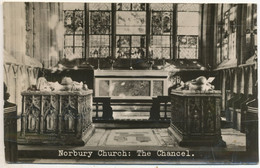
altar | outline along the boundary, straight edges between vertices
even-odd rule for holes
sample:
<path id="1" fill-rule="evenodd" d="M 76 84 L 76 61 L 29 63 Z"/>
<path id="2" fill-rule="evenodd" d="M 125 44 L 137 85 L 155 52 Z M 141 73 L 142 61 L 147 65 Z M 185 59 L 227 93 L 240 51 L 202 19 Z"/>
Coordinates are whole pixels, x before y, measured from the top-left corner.
<path id="1" fill-rule="evenodd" d="M 97 97 L 111 97 L 111 99 L 152 99 L 152 97 L 163 96 L 168 94 L 168 72 L 163 70 L 95 70 L 94 73 L 95 80 L 95 84 L 94 95 Z"/>

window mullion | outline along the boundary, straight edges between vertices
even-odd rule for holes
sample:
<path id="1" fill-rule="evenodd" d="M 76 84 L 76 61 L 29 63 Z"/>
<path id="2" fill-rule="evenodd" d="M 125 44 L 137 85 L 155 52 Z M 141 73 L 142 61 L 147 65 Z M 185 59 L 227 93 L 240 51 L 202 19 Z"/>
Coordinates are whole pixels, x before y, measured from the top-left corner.
<path id="1" fill-rule="evenodd" d="M 73 22 L 74 27 L 73 25 L 74 28 L 73 33 L 73 54 L 75 54 L 75 23 Z M 73 21 L 75 18 L 75 11 L 73 11 Z"/>
<path id="2" fill-rule="evenodd" d="M 177 59 L 177 53 L 180 53 L 176 51 L 178 50 L 177 49 L 180 47 L 177 47 L 177 20 L 178 22 L 177 13 L 177 5 L 172 4 L 175 6 L 173 6 L 173 10 L 172 25 L 173 23 L 172 27 L 172 31 L 171 29 L 172 33 L 171 36 L 172 42 L 171 47 L 170 45 L 172 54 L 171 56 L 173 59 Z"/>
<path id="3" fill-rule="evenodd" d="M 116 58 L 116 3 L 112 3 L 112 26 L 111 24 L 112 28 L 112 37 L 111 35 L 112 41 L 112 57 L 115 58 Z"/>
<path id="4" fill-rule="evenodd" d="M 150 5 L 148 2 L 146 5 L 146 46 L 145 44 L 146 50 L 146 58 L 149 59 L 150 59 L 149 54 L 150 41 L 151 33 L 150 34 L 151 28 L 150 30 L 151 22 L 151 14 Z"/>
<path id="5" fill-rule="evenodd" d="M 90 54 L 89 53 L 90 49 L 89 51 L 90 46 L 89 39 L 90 39 L 89 36 L 89 27 L 90 29 L 89 18 L 90 18 L 89 15 L 90 17 L 89 12 L 89 4 L 87 3 L 86 2 L 84 6 L 85 10 L 85 26 L 86 24 L 85 29 L 85 53 L 84 58 L 87 59 L 88 59 Z"/>

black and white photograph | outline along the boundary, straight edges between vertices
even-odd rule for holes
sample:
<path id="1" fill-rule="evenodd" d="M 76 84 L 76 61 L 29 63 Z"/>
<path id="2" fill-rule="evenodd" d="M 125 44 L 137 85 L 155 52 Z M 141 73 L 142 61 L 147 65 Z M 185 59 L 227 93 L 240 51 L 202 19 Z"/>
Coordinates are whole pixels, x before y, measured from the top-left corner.
<path id="1" fill-rule="evenodd" d="M 65 2 L 13 2 L 7 1 L 2 3 L 3 31 L 3 65 L 2 69 L 3 99 L 3 133 L 2 140 L 6 167 L 15 164 L 31 164 L 37 166 L 44 164 L 111 165 L 259 165 L 258 114 L 257 4 L 248 2 L 240 3 L 193 3 L 127 2 L 75 2 L 71 1 Z"/>

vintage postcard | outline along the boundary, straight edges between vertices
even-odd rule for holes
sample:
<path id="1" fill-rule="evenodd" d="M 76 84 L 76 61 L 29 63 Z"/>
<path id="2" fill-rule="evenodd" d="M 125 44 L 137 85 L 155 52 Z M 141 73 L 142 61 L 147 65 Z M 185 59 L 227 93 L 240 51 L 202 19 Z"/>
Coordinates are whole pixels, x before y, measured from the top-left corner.
<path id="1" fill-rule="evenodd" d="M 197 3 L 114 3 L 60 2 L 3 2 L 3 57 L 4 139 L 6 164 L 15 163 L 21 164 L 30 163 L 39 165 L 43 163 L 54 164 L 116 164 L 195 165 L 199 164 L 222 165 L 257 165 L 259 161 L 258 140 L 258 132 L 257 23 L 257 3 L 217 3 L 213 4 Z"/>

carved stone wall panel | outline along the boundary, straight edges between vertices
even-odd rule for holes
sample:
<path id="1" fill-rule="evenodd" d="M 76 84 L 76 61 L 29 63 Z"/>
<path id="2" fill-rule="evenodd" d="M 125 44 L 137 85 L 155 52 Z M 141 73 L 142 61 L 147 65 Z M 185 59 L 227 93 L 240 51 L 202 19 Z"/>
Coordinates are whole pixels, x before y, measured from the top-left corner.
<path id="1" fill-rule="evenodd" d="M 195 145 L 204 146 L 215 146 L 213 145 L 225 146 L 225 142 L 221 139 L 220 120 L 220 108 L 221 96 L 220 91 L 206 92 L 179 91 L 172 91 L 171 98 L 172 107 L 171 120 L 171 125 L 169 129 L 169 133 L 173 135 L 177 140 L 181 146 L 197 146 Z"/>
<path id="2" fill-rule="evenodd" d="M 52 143 L 69 144 L 84 144 L 92 134 L 95 128 L 92 125 L 92 90 L 88 91 L 76 92 L 41 92 L 37 91 L 35 92 L 31 91 L 22 93 L 23 98 L 22 127 L 22 133 L 19 138 L 19 143 L 32 144 L 46 143 L 50 144 Z"/>

